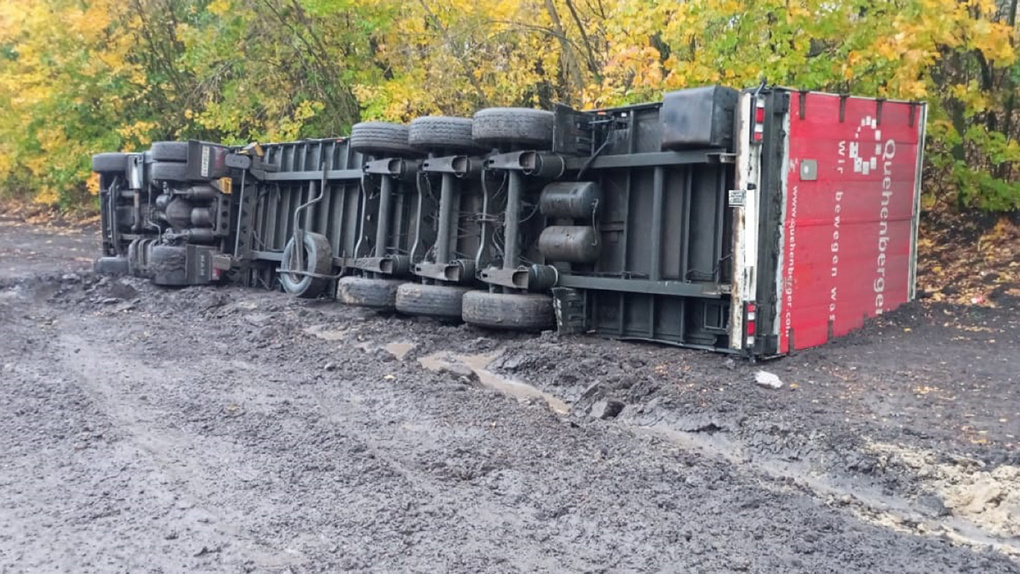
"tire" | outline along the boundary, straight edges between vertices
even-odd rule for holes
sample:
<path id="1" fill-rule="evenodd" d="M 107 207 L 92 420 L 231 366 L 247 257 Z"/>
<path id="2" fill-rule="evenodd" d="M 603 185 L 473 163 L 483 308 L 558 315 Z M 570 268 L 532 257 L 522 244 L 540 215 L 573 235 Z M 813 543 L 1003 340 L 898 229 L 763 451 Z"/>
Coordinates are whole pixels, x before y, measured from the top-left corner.
<path id="1" fill-rule="evenodd" d="M 508 145 L 520 145 L 531 146 L 541 149 L 550 149 L 553 135 L 554 114 L 548 111 L 525 108 L 488 108 L 475 113 L 472 131 L 473 140 L 478 144 L 490 147 L 498 147 Z"/>
<path id="2" fill-rule="evenodd" d="M 473 141 L 472 132 L 473 120 L 469 118 L 434 116 L 416 118 L 409 124 L 409 144 L 413 147 L 422 151 L 441 150 L 479 150 L 478 145 Z"/>
<path id="3" fill-rule="evenodd" d="M 555 318 L 552 299 L 549 295 L 533 293 L 516 294 L 491 293 L 484 291 L 475 290 L 464 294 L 462 302 L 463 308 L 462 317 L 465 322 L 474 325 L 488 328 L 521 331 L 539 331 L 554 328 Z"/>
<path id="4" fill-rule="evenodd" d="M 154 162 L 151 166 L 150 175 L 151 179 L 161 181 L 174 181 L 183 182 L 187 181 L 187 164 L 174 162 Z"/>
<path id="5" fill-rule="evenodd" d="M 321 275 L 328 275 L 332 273 L 332 251 L 328 240 L 321 234 L 309 232 L 305 232 L 303 241 L 305 254 L 304 270 Z M 306 275 L 295 275 L 282 271 L 279 276 L 279 281 L 286 292 L 299 298 L 312 299 L 322 294 L 330 282 L 329 278 Z M 285 246 L 280 268 L 289 270 L 293 269 L 292 262 L 295 252 L 295 241 L 292 237 Z"/>
<path id="6" fill-rule="evenodd" d="M 377 156 L 390 156 L 417 155 L 417 151 L 409 145 L 409 128 L 405 125 L 383 122 L 363 122 L 353 125 L 350 140 L 352 150 L 368 155 Z"/>
<path id="7" fill-rule="evenodd" d="M 186 162 L 188 159 L 188 151 L 189 147 L 188 142 L 162 141 L 153 143 L 150 150 L 152 159 L 158 162 Z"/>
<path id="8" fill-rule="evenodd" d="M 395 305 L 397 311 L 410 315 L 418 315 L 429 316 L 460 321 L 462 317 L 462 297 L 472 289 L 468 287 L 441 284 L 437 285 L 427 285 L 415 283 L 406 283 L 399 286 L 396 294 Z"/>
<path id="9" fill-rule="evenodd" d="M 129 162 L 129 155 L 125 153 L 111 153 L 109 152 L 96 154 L 92 156 L 92 171 L 99 173 L 110 173 L 123 174 L 126 172 Z"/>
<path id="10" fill-rule="evenodd" d="M 396 279 L 372 279 L 354 276 L 347 276 L 338 281 L 338 297 L 344 304 L 382 309 L 395 309 L 396 294 L 398 289 L 405 281 Z"/>
<path id="11" fill-rule="evenodd" d="M 156 245 L 151 248 L 149 267 L 152 274 L 152 280 L 154 284 L 168 286 L 179 286 L 188 285 L 186 266 L 187 260 L 187 251 L 185 247 L 180 246 Z"/>

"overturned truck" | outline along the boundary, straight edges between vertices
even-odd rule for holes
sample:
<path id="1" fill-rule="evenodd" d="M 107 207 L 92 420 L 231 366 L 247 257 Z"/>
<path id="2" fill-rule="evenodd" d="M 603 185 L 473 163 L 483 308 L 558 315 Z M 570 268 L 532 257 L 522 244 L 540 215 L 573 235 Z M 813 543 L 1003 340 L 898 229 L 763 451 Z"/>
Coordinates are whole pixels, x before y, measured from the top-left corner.
<path id="1" fill-rule="evenodd" d="M 100 174 L 103 250 L 97 271 L 149 277 L 158 285 L 177 286 L 226 282 L 284 290 L 300 298 L 336 297 L 341 303 L 464 322 L 486 328 L 600 334 L 759 357 L 775 356 L 824 343 L 913 298 L 925 112 L 925 104 L 764 87 L 740 91 L 712 85 L 667 93 L 661 102 L 590 111 L 495 108 L 480 110 L 473 118 L 423 117 L 404 125 L 373 121 L 354 125 L 350 137 L 232 146 L 201 142 L 159 142 L 141 153 L 104 153 L 93 156 L 93 169 Z"/>

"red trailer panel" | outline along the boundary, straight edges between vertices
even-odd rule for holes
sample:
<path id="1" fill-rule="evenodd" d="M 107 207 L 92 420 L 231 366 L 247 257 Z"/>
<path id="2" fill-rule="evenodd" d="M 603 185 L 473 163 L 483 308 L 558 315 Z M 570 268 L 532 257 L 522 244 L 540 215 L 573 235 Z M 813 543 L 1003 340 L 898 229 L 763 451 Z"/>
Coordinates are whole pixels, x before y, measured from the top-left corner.
<path id="1" fill-rule="evenodd" d="M 809 92 L 792 92 L 789 116 L 789 146 L 780 284 L 780 353 L 815 346 L 862 326 L 864 319 L 893 309 L 912 298 L 920 170 L 925 114 L 924 104 L 886 101 Z"/>

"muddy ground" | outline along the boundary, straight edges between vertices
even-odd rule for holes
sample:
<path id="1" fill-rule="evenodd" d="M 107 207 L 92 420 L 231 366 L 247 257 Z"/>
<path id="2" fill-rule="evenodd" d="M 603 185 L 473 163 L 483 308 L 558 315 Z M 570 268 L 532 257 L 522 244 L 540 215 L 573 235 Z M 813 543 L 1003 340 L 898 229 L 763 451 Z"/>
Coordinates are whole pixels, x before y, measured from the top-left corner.
<path id="1" fill-rule="evenodd" d="M 885 316 L 850 338 L 787 358 L 754 366 L 713 354 L 586 337 L 516 336 L 363 311 L 326 301 L 300 302 L 279 293 L 231 288 L 158 289 L 138 280 L 101 278 L 87 272 L 96 241 L 92 230 L 40 229 L 5 219 L 0 230 L 0 572 L 976 572 L 1020 572 L 1020 351 L 1020 304 L 1006 297 L 990 308 L 921 302 Z M 773 390 L 754 383 L 761 369 L 779 376 L 784 386 Z"/>

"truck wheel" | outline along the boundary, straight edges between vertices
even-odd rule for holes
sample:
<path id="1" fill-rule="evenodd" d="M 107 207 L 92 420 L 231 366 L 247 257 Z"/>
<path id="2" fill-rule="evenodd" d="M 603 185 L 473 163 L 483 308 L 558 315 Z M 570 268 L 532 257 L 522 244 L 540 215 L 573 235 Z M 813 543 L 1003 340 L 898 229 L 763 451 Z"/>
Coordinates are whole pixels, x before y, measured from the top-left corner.
<path id="1" fill-rule="evenodd" d="M 548 149 L 551 145 L 553 134 L 554 114 L 548 111 L 525 108 L 488 108 L 477 112 L 474 116 L 472 131 L 473 140 L 479 144 L 491 147 L 498 147 L 502 145 L 522 145 L 533 146 L 540 149 Z"/>
<path id="2" fill-rule="evenodd" d="M 151 147 L 151 156 L 154 161 L 173 162 L 186 162 L 188 159 L 188 150 L 189 146 L 187 142 L 165 141 L 154 142 Z"/>
<path id="3" fill-rule="evenodd" d="M 151 165 L 150 175 L 152 180 L 167 181 L 174 181 L 183 182 L 187 181 L 187 164 L 174 162 L 156 162 Z"/>
<path id="4" fill-rule="evenodd" d="M 490 328 L 523 331 L 538 331 L 555 327 L 555 319 L 552 299 L 550 295 L 532 293 L 516 294 L 490 293 L 485 291 L 474 290 L 464 294 L 462 302 L 463 308 L 462 317 L 465 322 L 473 325 Z"/>
<path id="5" fill-rule="evenodd" d="M 125 153 L 114 153 L 109 152 L 96 154 L 92 156 L 92 171 L 99 173 L 110 173 L 123 174 L 127 171 L 129 155 Z"/>
<path id="6" fill-rule="evenodd" d="M 188 285 L 186 265 L 187 261 L 187 251 L 185 247 L 180 246 L 156 245 L 151 248 L 149 267 L 152 274 L 152 280 L 154 284 L 168 286 L 179 286 Z"/>
<path id="7" fill-rule="evenodd" d="M 461 321 L 462 313 L 462 297 L 472 288 L 453 285 L 426 285 L 414 283 L 406 283 L 399 286 L 396 294 L 395 305 L 397 311 L 407 314 L 429 316 Z"/>
<path id="8" fill-rule="evenodd" d="M 396 294 L 399 287 L 405 281 L 396 279 L 372 279 L 354 276 L 349 276 L 339 279 L 338 284 L 338 298 L 345 304 L 382 309 L 395 309 Z"/>
<path id="9" fill-rule="evenodd" d="M 295 240 L 291 238 L 286 245 L 282 257 L 279 280 L 285 291 L 299 298 L 313 299 L 319 296 L 324 291 L 330 280 L 329 278 L 287 273 L 294 268 Z M 332 251 L 328 240 L 321 234 L 309 232 L 305 232 L 303 241 L 304 257 L 304 271 L 328 276 L 332 271 Z"/>
<path id="10" fill-rule="evenodd" d="M 408 126 L 399 124 L 373 121 L 355 124 L 352 128 L 350 139 L 351 148 L 355 151 L 368 155 L 379 156 L 417 155 L 416 150 L 410 146 L 408 138 L 409 134 Z"/>
<path id="11" fill-rule="evenodd" d="M 409 142 L 411 146 L 424 151 L 436 149 L 463 150 L 478 150 L 478 145 L 473 141 L 472 134 L 473 120 L 469 118 L 434 116 L 416 118 L 409 125 Z"/>

